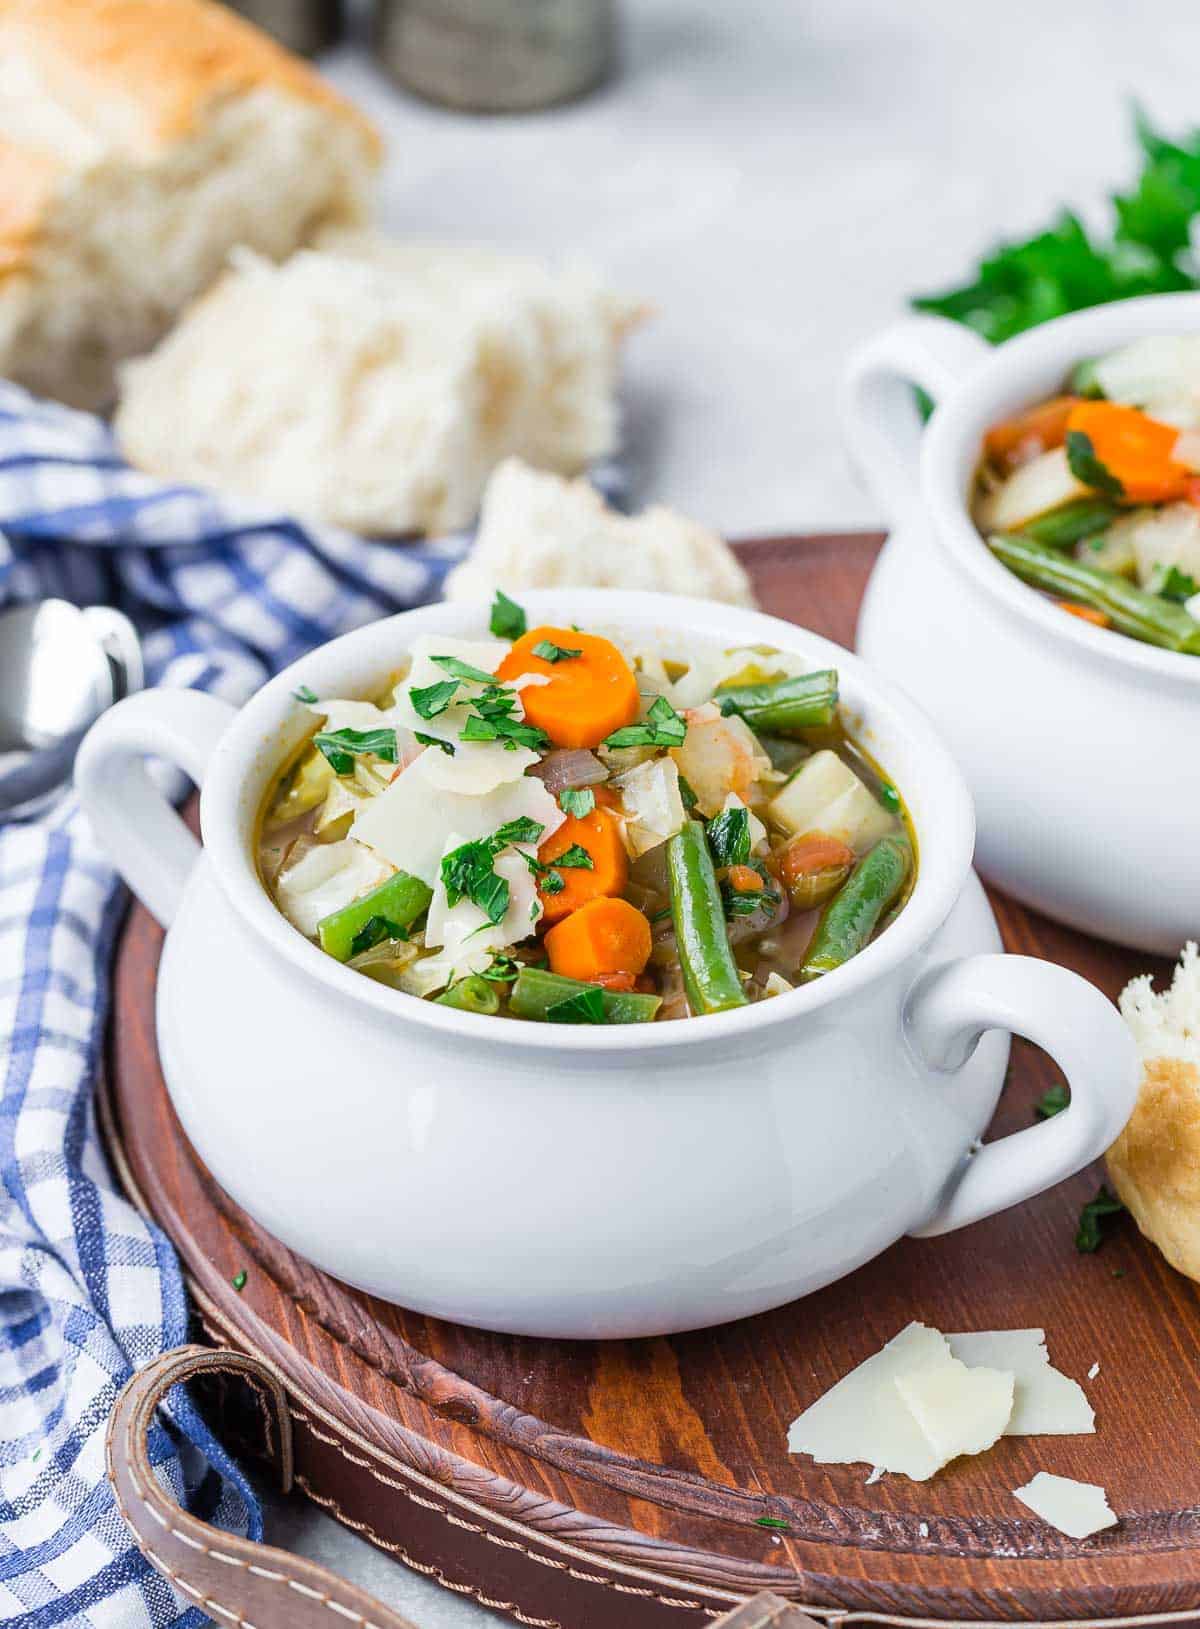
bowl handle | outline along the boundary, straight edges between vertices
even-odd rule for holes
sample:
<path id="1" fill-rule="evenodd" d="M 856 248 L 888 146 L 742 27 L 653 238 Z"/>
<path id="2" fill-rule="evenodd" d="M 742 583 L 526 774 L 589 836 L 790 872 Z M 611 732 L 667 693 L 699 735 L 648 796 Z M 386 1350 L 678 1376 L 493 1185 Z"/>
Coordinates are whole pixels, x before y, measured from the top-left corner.
<path id="1" fill-rule="evenodd" d="M 985 1029 L 1002 1028 L 1024 1036 L 1046 1050 L 1063 1068 L 1070 1090 L 1069 1108 L 1042 1123 L 991 1142 L 969 1156 L 952 1178 L 931 1216 L 911 1233 L 919 1238 L 938 1235 L 977 1221 L 1033 1196 L 1074 1173 L 1106 1151 L 1129 1119 L 1138 1093 L 1139 1067 L 1133 1038 L 1114 1006 L 1093 986 L 1075 973 L 1038 959 L 990 953 L 960 960 L 927 973 L 910 992 L 904 1019 L 908 1039 L 926 1065 L 947 1075 L 944 1090 L 953 1091 L 953 1074 L 966 1062 Z"/>
<path id="2" fill-rule="evenodd" d="M 199 786 L 210 755 L 237 711 L 230 704 L 199 691 L 162 689 L 143 692 L 117 703 L 94 724 L 83 741 L 76 762 L 75 780 L 81 801 L 99 841 L 129 886 L 163 926 L 169 925 L 177 911 L 185 882 L 199 852 L 199 844 L 147 771 L 146 755 L 158 755 L 180 768 Z"/>
<path id="3" fill-rule="evenodd" d="M 945 318 L 921 315 L 901 320 L 859 348 L 850 359 L 841 388 L 839 407 L 843 434 L 853 460 L 874 497 L 879 501 L 891 526 L 917 505 L 919 452 L 923 424 L 912 386 L 918 386 L 937 403 L 953 391 L 992 349 L 976 332 Z"/>

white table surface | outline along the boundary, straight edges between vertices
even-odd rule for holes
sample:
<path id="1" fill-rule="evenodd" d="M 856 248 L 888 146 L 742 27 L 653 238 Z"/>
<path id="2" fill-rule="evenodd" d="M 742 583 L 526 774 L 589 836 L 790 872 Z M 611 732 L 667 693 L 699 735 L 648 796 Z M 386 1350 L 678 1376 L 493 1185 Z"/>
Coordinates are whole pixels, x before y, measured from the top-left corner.
<path id="1" fill-rule="evenodd" d="M 491 240 L 555 257 L 582 254 L 660 309 L 656 321 L 630 344 L 626 390 L 628 451 L 638 500 L 665 499 L 732 535 L 871 525 L 882 518 L 849 472 L 829 405 L 847 349 L 902 310 L 906 294 L 953 282 L 997 236 L 1034 229 L 1065 199 L 1102 220 L 1105 191 L 1128 180 L 1135 164 L 1126 104 L 1135 95 L 1168 130 L 1200 122 L 1196 82 L 1197 13 L 1187 0 L 1009 0 L 1001 8 L 960 0 L 629 0 L 621 74 L 604 90 L 577 105 L 535 116 L 479 120 L 435 110 L 395 91 L 352 46 L 327 60 L 330 76 L 375 115 L 390 145 L 381 206 L 386 226 L 410 235 Z M 310 1506 L 270 1503 L 267 1538 L 331 1564 L 406 1613 L 423 1629 L 474 1629 L 498 1618 L 408 1571 Z"/>

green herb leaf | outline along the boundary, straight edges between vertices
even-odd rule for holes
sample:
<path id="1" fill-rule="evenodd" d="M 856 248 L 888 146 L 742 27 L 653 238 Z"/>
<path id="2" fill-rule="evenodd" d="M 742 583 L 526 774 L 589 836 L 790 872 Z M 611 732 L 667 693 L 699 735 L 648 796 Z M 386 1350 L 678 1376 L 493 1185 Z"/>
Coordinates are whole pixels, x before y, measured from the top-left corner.
<path id="1" fill-rule="evenodd" d="M 559 646 L 548 640 L 542 640 L 533 646 L 532 654 L 549 663 L 553 664 L 563 660 L 581 657 L 582 649 L 569 649 Z"/>
<path id="2" fill-rule="evenodd" d="M 408 929 L 390 920 L 382 915 L 372 915 L 352 938 L 350 949 L 350 958 L 360 955 L 386 940 L 393 939 L 405 941 L 409 938 Z"/>
<path id="3" fill-rule="evenodd" d="M 718 869 L 734 865 L 744 865 L 749 861 L 751 850 L 751 841 L 748 809 L 742 806 L 735 806 L 720 813 L 707 823 L 706 834 L 714 864 Z"/>
<path id="4" fill-rule="evenodd" d="M 471 665 L 451 655 L 433 655 L 429 659 L 440 667 L 455 679 L 466 682 L 482 684 L 491 687 L 496 685 L 495 676 Z"/>
<path id="5" fill-rule="evenodd" d="M 680 716 L 665 697 L 659 696 L 652 705 L 646 719 L 640 723 L 618 729 L 606 738 L 604 745 L 616 749 L 634 746 L 678 747 L 684 743 L 687 728 L 685 720 Z"/>
<path id="6" fill-rule="evenodd" d="M 1071 472 L 1079 481 L 1111 498 L 1120 498 L 1125 494 L 1123 485 L 1097 457 L 1090 436 L 1080 430 L 1069 430 L 1066 435 L 1066 455 Z"/>
<path id="7" fill-rule="evenodd" d="M 451 679 L 425 687 L 410 689 L 409 696 L 414 709 L 423 719 L 430 720 L 445 710 L 459 689 L 459 681 Z"/>
<path id="8" fill-rule="evenodd" d="M 755 1519 L 755 1525 L 765 1528 L 783 1531 L 790 1531 L 790 1524 L 785 1521 L 771 1517 L 761 1517 Z"/>
<path id="9" fill-rule="evenodd" d="M 441 862 L 441 877 L 446 890 L 448 904 L 452 908 L 464 897 L 469 898 L 492 924 L 500 923 L 507 911 L 510 897 L 508 880 L 496 874 L 493 868 L 495 852 L 489 839 L 467 842 L 444 856 Z"/>
<path id="10" fill-rule="evenodd" d="M 1070 1100 L 1067 1087 L 1062 1083 L 1057 1083 L 1046 1091 L 1034 1106 L 1036 1116 L 1043 1119 L 1051 1118 L 1067 1108 Z"/>
<path id="11" fill-rule="evenodd" d="M 1200 592 L 1200 585 L 1193 576 L 1173 565 L 1160 572 L 1153 590 L 1159 597 L 1172 602 L 1183 604 Z"/>
<path id="12" fill-rule="evenodd" d="M 566 883 L 560 872 L 551 868 L 546 870 L 539 880 L 537 885 L 540 892 L 547 895 L 556 895 L 565 889 Z"/>
<path id="13" fill-rule="evenodd" d="M 479 976 L 485 980 L 492 982 L 508 982 L 516 978 L 520 970 L 520 964 L 514 959 L 508 956 L 497 954 L 490 965 Z"/>
<path id="14" fill-rule="evenodd" d="M 697 794 L 681 772 L 678 776 L 678 785 L 681 797 L 686 811 L 690 813 L 696 806 L 698 801 Z"/>
<path id="15" fill-rule="evenodd" d="M 316 704 L 318 700 L 317 696 L 307 685 L 302 684 L 292 691 L 293 698 L 300 702 L 306 704 Z"/>
<path id="16" fill-rule="evenodd" d="M 497 638 L 515 641 L 524 635 L 527 630 L 527 620 L 525 610 L 501 591 L 497 589 L 491 610 L 489 626 L 491 633 Z"/>
<path id="17" fill-rule="evenodd" d="M 558 799 L 560 809 L 569 816 L 581 818 L 591 813 L 595 806 L 595 794 L 591 787 L 583 788 L 567 788 L 560 793 Z"/>
<path id="18" fill-rule="evenodd" d="M 570 996 L 547 1007 L 546 1020 L 552 1023 L 579 1024 L 605 1024 L 603 993 L 599 986 L 576 992 Z"/>
<path id="19" fill-rule="evenodd" d="M 454 744 L 441 738 L 417 731 L 413 731 L 414 737 L 417 742 L 425 746 L 439 748 L 445 755 L 454 756 L 456 751 Z"/>
<path id="20" fill-rule="evenodd" d="M 529 844 L 537 842 L 544 832 L 545 828 L 543 824 L 529 817 L 519 817 L 500 826 L 490 839 L 495 852 L 510 844 L 523 843 Z"/>
<path id="21" fill-rule="evenodd" d="M 244 1269 L 233 1276 L 231 1280 L 232 1287 L 239 1293 L 243 1290 L 247 1282 L 247 1273 Z"/>
<path id="22" fill-rule="evenodd" d="M 1124 1204 L 1102 1184 L 1095 1198 L 1082 1207 L 1075 1241 L 1076 1249 L 1082 1253 L 1092 1253 L 1098 1250 L 1103 1240 L 1103 1220 L 1126 1210 Z"/>
<path id="23" fill-rule="evenodd" d="M 502 715 L 488 718 L 473 712 L 468 716 L 459 738 L 465 742 L 502 740 L 507 748 L 513 750 L 522 746 L 539 752 L 549 745 L 549 738 L 541 728 Z"/>
<path id="24" fill-rule="evenodd" d="M 387 728 L 368 731 L 358 731 L 346 728 L 335 732 L 318 732 L 313 738 L 313 742 L 339 776 L 352 774 L 354 767 L 354 757 L 360 755 L 373 755 L 392 764 L 397 762 L 396 729 Z"/>
<path id="25" fill-rule="evenodd" d="M 554 857 L 553 863 L 554 867 L 562 869 L 594 869 L 594 860 L 590 853 L 580 844 L 573 844 L 561 854 Z"/>

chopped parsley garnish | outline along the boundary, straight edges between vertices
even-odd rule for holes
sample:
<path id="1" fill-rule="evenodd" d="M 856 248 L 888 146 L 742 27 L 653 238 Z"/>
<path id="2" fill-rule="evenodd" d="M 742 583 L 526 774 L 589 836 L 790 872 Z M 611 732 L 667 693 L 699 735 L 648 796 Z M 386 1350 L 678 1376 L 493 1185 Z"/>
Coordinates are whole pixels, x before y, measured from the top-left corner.
<path id="1" fill-rule="evenodd" d="M 893 814 L 899 814 L 901 810 L 901 799 L 896 787 L 889 782 L 881 781 L 879 790 L 880 800 L 885 808 Z"/>
<path id="2" fill-rule="evenodd" d="M 755 1519 L 755 1525 L 769 1529 L 784 1531 L 790 1531 L 790 1524 L 783 1520 L 771 1517 L 760 1517 Z"/>
<path id="3" fill-rule="evenodd" d="M 546 1008 L 546 1020 L 552 1023 L 581 1024 L 602 1024 L 606 1022 L 602 989 L 594 987 L 573 993 L 572 995 L 550 1005 Z"/>
<path id="4" fill-rule="evenodd" d="M 392 764 L 397 763 L 397 744 L 395 728 L 360 731 L 347 728 L 333 732 L 318 732 L 313 739 L 314 745 L 320 750 L 338 776 L 353 774 L 355 756 L 370 754 Z"/>
<path id="5" fill-rule="evenodd" d="M 515 641 L 524 635 L 527 630 L 527 619 L 524 609 L 497 588 L 491 611 L 489 624 L 490 632 L 497 638 Z"/>
<path id="6" fill-rule="evenodd" d="M 1182 605 L 1200 592 L 1200 585 L 1193 576 L 1172 564 L 1162 572 L 1153 591 L 1161 598 Z"/>
<path id="7" fill-rule="evenodd" d="M 239 1293 L 243 1290 L 247 1282 L 247 1271 L 241 1270 L 231 1278 L 232 1287 Z"/>
<path id="8" fill-rule="evenodd" d="M 386 940 L 407 940 L 409 936 L 406 928 L 381 915 L 372 915 L 354 936 L 350 948 L 350 958 L 360 955 Z"/>
<path id="9" fill-rule="evenodd" d="M 697 794 L 681 772 L 678 776 L 678 784 L 680 795 L 686 811 L 691 812 L 695 807 L 698 801 Z"/>
<path id="10" fill-rule="evenodd" d="M 317 704 L 318 698 L 315 693 L 307 685 L 301 684 L 291 693 L 296 701 L 306 704 Z"/>
<path id="11" fill-rule="evenodd" d="M 1045 1119 L 1051 1118 L 1069 1107 L 1069 1093 L 1065 1084 L 1057 1083 L 1046 1091 L 1034 1106 L 1035 1116 Z"/>
<path id="12" fill-rule="evenodd" d="M 485 717 L 472 713 L 467 719 L 459 738 L 465 742 L 502 740 L 507 750 L 514 750 L 523 746 L 539 752 L 549 744 L 549 737 L 541 728 L 504 715 Z"/>
<path id="13" fill-rule="evenodd" d="M 510 887 L 507 879 L 496 874 L 493 860 L 510 843 L 534 843 L 544 830 L 542 824 L 525 816 L 506 823 L 490 836 L 465 843 L 444 856 L 441 862 L 441 878 L 446 890 L 448 905 L 452 908 L 463 898 L 469 898 L 493 925 L 499 923 L 507 912 L 510 899 Z"/>
<path id="14" fill-rule="evenodd" d="M 513 958 L 506 955 L 497 954 L 490 965 L 479 976 L 489 982 L 508 982 L 516 978 L 520 970 L 520 964 Z"/>
<path id="15" fill-rule="evenodd" d="M 1092 1253 L 1098 1250 L 1103 1241 L 1103 1220 L 1121 1213 L 1126 1209 L 1123 1203 L 1102 1184 L 1095 1198 L 1082 1207 L 1075 1241 L 1076 1249 L 1082 1253 Z"/>
<path id="16" fill-rule="evenodd" d="M 621 728 L 609 735 L 603 743 L 607 747 L 617 749 L 636 746 L 677 747 L 683 744 L 687 729 L 686 723 L 665 697 L 659 696 L 652 705 L 646 719 L 639 723 Z"/>
<path id="17" fill-rule="evenodd" d="M 722 812 L 709 821 L 706 830 L 707 838 L 714 864 L 718 869 L 734 865 L 744 865 L 749 861 L 751 850 L 751 839 L 748 809 L 743 806 L 735 806 Z"/>
<path id="18" fill-rule="evenodd" d="M 564 869 L 594 869 L 594 860 L 590 853 L 580 844 L 573 844 L 560 855 L 555 856 L 552 863 L 554 867 Z"/>
<path id="19" fill-rule="evenodd" d="M 1124 494 L 1124 485 L 1096 456 L 1092 440 L 1084 431 L 1072 430 L 1066 433 L 1066 452 L 1069 468 L 1077 480 L 1111 498 L 1121 498 Z"/>
<path id="20" fill-rule="evenodd" d="M 595 794 L 591 787 L 564 789 L 559 795 L 558 801 L 561 810 L 568 815 L 581 818 L 592 812 L 595 806 Z"/>
<path id="21" fill-rule="evenodd" d="M 494 675 L 471 665 L 452 655 L 432 655 L 429 659 L 457 680 L 489 686 L 495 686 Z"/>
<path id="22" fill-rule="evenodd" d="M 409 694 L 414 710 L 423 718 L 427 720 L 432 719 L 445 710 L 459 689 L 459 680 L 451 679 L 426 687 L 410 689 Z"/>
<path id="23" fill-rule="evenodd" d="M 442 752 L 449 756 L 454 756 L 457 748 L 451 743 L 441 738 L 417 731 L 413 731 L 414 737 L 417 742 L 425 746 L 440 748 Z"/>
<path id="24" fill-rule="evenodd" d="M 547 895 L 555 895 L 562 892 L 566 885 L 565 880 L 559 872 L 551 867 L 546 870 L 537 885 L 540 892 Z"/>
<path id="25" fill-rule="evenodd" d="M 532 651 L 533 655 L 551 664 L 564 660 L 581 657 L 582 649 L 570 649 L 559 646 L 548 640 L 542 640 L 533 646 Z"/>

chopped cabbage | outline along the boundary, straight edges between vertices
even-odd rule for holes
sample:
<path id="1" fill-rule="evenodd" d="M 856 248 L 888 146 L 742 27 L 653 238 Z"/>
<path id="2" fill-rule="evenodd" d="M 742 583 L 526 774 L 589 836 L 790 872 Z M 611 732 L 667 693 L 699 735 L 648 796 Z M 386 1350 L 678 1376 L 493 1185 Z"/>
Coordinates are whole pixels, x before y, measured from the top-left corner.
<path id="1" fill-rule="evenodd" d="M 309 938 L 313 937 L 322 918 L 350 903 L 386 880 L 395 868 L 351 837 L 340 841 L 308 847 L 293 864 L 285 864 L 276 882 L 275 896 L 280 908 L 289 921 Z"/>
<path id="2" fill-rule="evenodd" d="M 626 817 L 625 832 L 626 847 L 632 857 L 636 858 L 661 844 L 681 829 L 687 817 L 680 791 L 678 767 L 670 758 L 657 758 L 636 767 L 619 776 L 612 784 L 621 794 L 623 811 Z"/>

